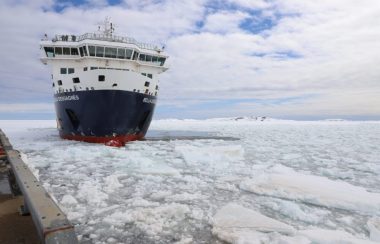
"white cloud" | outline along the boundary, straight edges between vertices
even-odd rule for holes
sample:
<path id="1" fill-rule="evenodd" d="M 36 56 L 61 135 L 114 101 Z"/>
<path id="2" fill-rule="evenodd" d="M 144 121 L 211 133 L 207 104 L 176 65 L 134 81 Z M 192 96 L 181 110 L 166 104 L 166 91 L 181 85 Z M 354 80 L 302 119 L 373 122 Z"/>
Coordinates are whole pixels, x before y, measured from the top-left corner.
<path id="1" fill-rule="evenodd" d="M 271 6 L 271 2 L 262 0 L 229 0 L 227 1 L 233 4 L 236 4 L 242 7 L 252 9 L 265 9 L 270 7 Z"/>
<path id="2" fill-rule="evenodd" d="M 207 16 L 203 29 L 204 31 L 213 32 L 224 34 L 226 33 L 241 32 L 241 29 L 239 28 L 239 24 L 250 15 L 247 13 L 241 12 L 239 11 L 235 12 L 221 11 Z"/>

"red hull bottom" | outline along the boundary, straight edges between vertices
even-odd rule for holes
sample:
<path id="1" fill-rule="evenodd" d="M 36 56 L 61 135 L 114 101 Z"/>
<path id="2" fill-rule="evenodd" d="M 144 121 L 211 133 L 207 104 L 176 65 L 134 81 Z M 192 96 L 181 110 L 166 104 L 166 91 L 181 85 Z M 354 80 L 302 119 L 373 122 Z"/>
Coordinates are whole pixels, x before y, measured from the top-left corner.
<path id="1" fill-rule="evenodd" d="M 143 138 L 145 136 L 142 134 L 139 134 L 135 135 L 123 135 L 112 137 L 101 137 L 91 136 L 71 135 L 61 135 L 61 138 L 70 140 L 81 141 L 91 143 L 100 143 L 104 144 L 108 146 L 119 147 L 125 146 L 125 143 L 131 141 L 139 140 Z"/>

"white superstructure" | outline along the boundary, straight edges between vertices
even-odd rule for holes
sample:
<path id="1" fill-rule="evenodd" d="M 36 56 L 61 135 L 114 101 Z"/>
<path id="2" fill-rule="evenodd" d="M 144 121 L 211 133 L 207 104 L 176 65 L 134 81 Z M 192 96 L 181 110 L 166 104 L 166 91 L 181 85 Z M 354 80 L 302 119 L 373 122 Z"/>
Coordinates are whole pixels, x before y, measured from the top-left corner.
<path id="1" fill-rule="evenodd" d="M 55 94 L 78 91 L 91 90 L 122 90 L 145 94 L 153 96 L 157 96 L 159 88 L 158 74 L 162 73 L 168 69 L 165 65 L 165 61 L 169 57 L 164 54 L 163 49 L 156 46 L 137 42 L 133 38 L 116 36 L 113 33 L 114 28 L 107 18 L 104 23 L 104 27 L 99 29 L 98 33 L 88 33 L 80 36 L 70 35 L 59 35 L 50 40 L 46 38 L 41 41 L 41 47 L 45 54 L 40 60 L 45 64 L 50 64 L 52 67 L 52 84 Z"/>

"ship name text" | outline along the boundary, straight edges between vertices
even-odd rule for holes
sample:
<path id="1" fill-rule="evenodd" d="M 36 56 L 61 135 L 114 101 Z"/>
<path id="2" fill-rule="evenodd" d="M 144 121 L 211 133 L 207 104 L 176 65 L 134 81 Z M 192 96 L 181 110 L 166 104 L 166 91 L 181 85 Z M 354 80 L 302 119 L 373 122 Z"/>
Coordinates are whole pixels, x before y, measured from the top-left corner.
<path id="1" fill-rule="evenodd" d="M 156 104 L 156 99 L 144 98 L 143 101 L 145 103 Z"/>
<path id="2" fill-rule="evenodd" d="M 79 96 L 77 95 L 71 95 L 69 96 L 59 96 L 54 99 L 58 102 L 68 101 L 79 100 Z"/>

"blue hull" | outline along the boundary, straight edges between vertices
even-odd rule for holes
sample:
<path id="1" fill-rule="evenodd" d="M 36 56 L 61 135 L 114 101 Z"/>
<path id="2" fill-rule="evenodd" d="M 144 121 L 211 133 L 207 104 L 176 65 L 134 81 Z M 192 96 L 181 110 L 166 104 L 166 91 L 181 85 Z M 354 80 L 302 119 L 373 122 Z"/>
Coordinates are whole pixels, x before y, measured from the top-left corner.
<path id="1" fill-rule="evenodd" d="M 125 143 L 126 141 L 139 139 L 145 136 L 153 116 L 156 101 L 155 97 L 148 95 L 134 92 L 117 90 L 92 90 L 88 91 L 78 91 L 55 94 L 55 105 L 60 136 L 63 138 L 84 141 L 105 143 L 111 140 L 119 140 Z"/>

